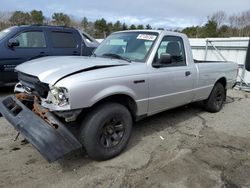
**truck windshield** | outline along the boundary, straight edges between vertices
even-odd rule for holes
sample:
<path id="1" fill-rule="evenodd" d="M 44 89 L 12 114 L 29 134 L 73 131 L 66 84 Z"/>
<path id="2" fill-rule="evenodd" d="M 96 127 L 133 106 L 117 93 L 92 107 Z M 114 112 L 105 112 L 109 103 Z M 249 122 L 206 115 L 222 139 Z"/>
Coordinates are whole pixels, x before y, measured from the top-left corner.
<path id="1" fill-rule="evenodd" d="M 98 57 L 108 57 L 127 60 L 132 61 L 141 62 L 145 62 L 146 59 L 152 47 L 158 36 L 158 33 L 154 32 L 150 32 L 144 31 L 146 32 L 126 32 L 116 33 L 111 35 L 103 41 L 95 51 L 94 55 Z"/>
<path id="2" fill-rule="evenodd" d="M 0 32 L 0 40 L 1 40 L 11 32 L 14 28 L 15 27 L 11 27 L 6 29 L 5 29 L 1 31 Z"/>

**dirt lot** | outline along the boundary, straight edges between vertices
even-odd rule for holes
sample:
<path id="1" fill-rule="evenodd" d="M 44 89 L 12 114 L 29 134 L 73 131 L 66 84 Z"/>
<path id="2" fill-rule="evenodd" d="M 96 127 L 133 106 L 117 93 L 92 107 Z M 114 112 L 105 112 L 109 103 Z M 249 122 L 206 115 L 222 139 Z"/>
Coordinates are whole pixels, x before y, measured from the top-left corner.
<path id="1" fill-rule="evenodd" d="M 201 108 L 195 105 L 184 106 L 146 119 L 140 122 L 135 125 L 132 137 L 127 149 L 119 156 L 111 160 L 102 162 L 91 161 L 86 155 L 79 152 L 51 164 L 47 163 L 37 151 L 29 144 L 23 144 L 21 136 L 15 143 L 13 140 L 16 134 L 13 128 L 6 122 L 4 118 L 0 118 L 0 187 L 118 187 L 189 187 L 193 188 L 198 187 L 229 187 L 233 188 L 240 187 L 250 187 L 250 124 L 248 118 L 250 110 L 250 93 L 235 91 L 229 91 L 227 101 L 222 111 L 215 114 L 207 113 Z M 1 96 L 9 92 L 1 91 Z"/>

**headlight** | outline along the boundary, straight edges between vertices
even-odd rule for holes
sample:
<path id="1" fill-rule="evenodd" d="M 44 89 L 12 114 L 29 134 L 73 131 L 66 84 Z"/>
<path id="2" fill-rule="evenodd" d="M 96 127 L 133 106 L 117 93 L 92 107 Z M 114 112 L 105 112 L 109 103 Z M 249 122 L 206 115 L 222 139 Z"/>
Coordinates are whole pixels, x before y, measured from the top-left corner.
<path id="1" fill-rule="evenodd" d="M 68 104 L 68 95 L 67 95 L 68 93 L 66 88 L 57 87 L 53 87 L 50 89 L 51 97 L 51 102 L 56 105 L 63 106 Z"/>

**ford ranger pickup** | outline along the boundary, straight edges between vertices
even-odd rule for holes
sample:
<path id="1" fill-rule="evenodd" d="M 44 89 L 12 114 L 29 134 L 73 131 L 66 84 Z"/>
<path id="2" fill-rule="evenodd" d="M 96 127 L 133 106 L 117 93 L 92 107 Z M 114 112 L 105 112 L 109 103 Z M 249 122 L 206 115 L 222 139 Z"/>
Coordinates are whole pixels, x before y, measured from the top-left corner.
<path id="1" fill-rule="evenodd" d="M 123 151 L 128 143 L 134 122 L 141 119 L 166 110 L 197 101 L 202 101 L 206 110 L 212 113 L 220 111 L 226 98 L 226 91 L 235 85 L 237 73 L 237 64 L 232 62 L 214 62 L 194 60 L 187 35 L 179 33 L 159 30 L 133 30 L 113 33 L 98 46 L 91 57 L 70 56 L 60 57 L 46 57 L 29 61 L 16 67 L 18 74 L 19 82 L 15 87 L 15 94 L 1 99 L 0 104 L 0 111 L 5 118 L 50 162 L 54 161 L 69 153 L 83 148 L 92 159 L 99 160 L 105 160 L 115 157 Z"/>

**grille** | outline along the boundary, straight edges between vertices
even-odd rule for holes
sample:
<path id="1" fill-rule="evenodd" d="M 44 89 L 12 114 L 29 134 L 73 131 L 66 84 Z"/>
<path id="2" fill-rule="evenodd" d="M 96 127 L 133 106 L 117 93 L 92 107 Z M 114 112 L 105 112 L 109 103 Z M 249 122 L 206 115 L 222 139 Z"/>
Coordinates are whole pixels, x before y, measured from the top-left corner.
<path id="1" fill-rule="evenodd" d="M 40 81 L 38 77 L 30 75 L 24 73 L 18 72 L 18 78 L 22 85 L 29 88 L 32 92 L 43 98 L 47 97 L 49 89 L 49 85 L 41 82 Z"/>

